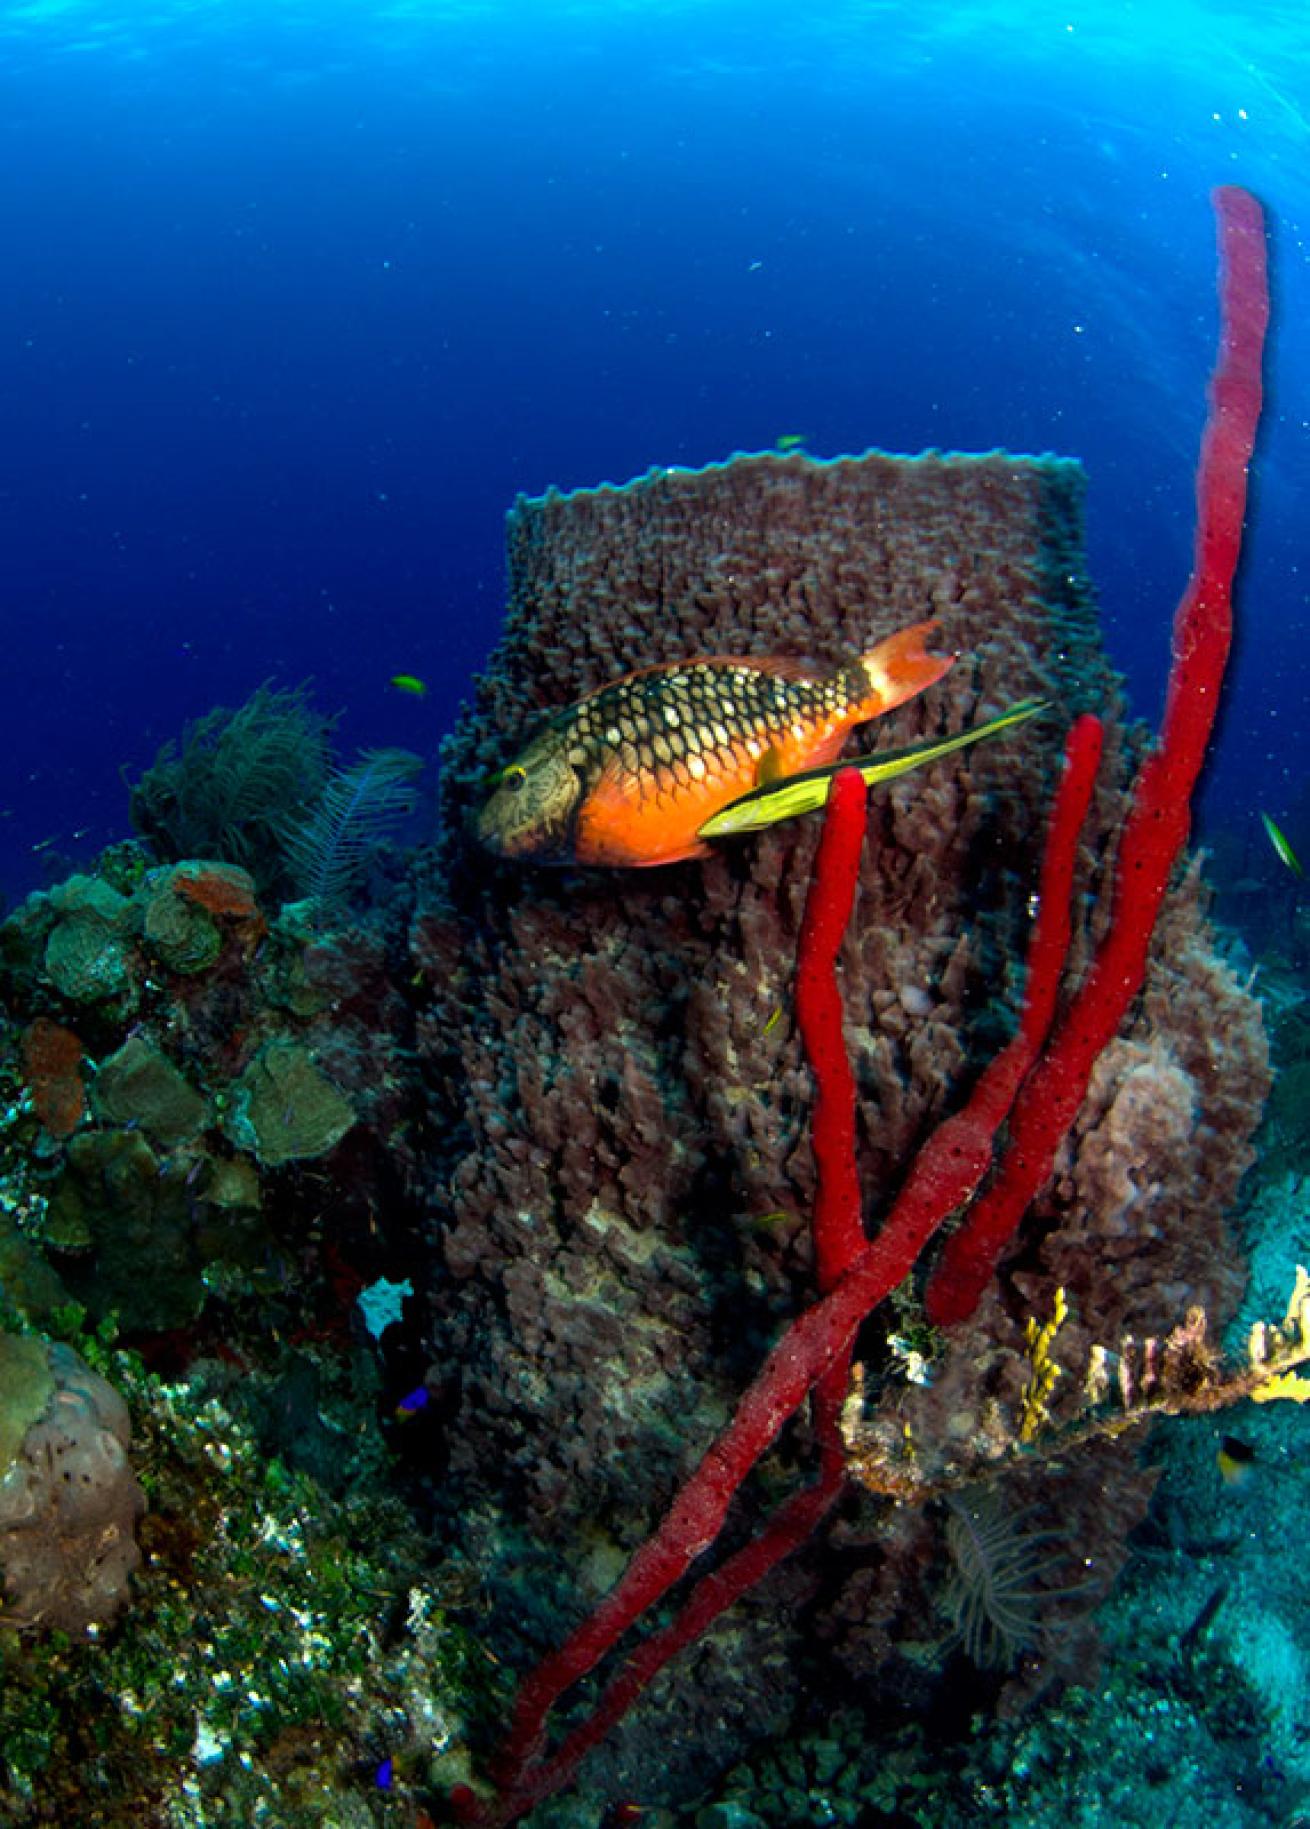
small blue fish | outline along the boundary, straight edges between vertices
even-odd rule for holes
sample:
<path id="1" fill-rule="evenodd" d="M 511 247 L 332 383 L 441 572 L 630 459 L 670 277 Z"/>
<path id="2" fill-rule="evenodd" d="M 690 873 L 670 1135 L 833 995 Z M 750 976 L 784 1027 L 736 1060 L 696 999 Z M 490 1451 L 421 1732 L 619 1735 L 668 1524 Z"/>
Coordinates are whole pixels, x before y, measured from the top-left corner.
<path id="1" fill-rule="evenodd" d="M 387 1757 L 380 1762 L 375 1771 L 374 1780 L 376 1788 L 387 1793 L 392 1789 L 394 1777 L 394 1763 L 392 1757 Z"/>
<path id="2" fill-rule="evenodd" d="M 430 1403 L 430 1393 L 425 1383 L 421 1384 L 396 1404 L 395 1413 L 398 1419 L 407 1419 L 421 1412 Z"/>

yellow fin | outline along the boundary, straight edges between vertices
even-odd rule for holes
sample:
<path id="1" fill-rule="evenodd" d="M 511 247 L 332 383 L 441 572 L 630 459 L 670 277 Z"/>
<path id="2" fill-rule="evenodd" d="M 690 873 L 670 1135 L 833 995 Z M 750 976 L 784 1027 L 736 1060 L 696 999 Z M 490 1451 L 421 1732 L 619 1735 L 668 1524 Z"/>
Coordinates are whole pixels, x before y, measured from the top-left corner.
<path id="1" fill-rule="evenodd" d="M 998 716 L 946 738 L 933 740 L 903 749 L 839 761 L 760 785 L 722 808 L 701 825 L 697 836 L 707 839 L 760 830 L 825 806 L 832 777 L 843 768 L 858 768 L 868 787 L 892 779 L 1007 730 L 1047 710 L 1051 701 L 1033 699 L 1021 701 Z"/>
<path id="2" fill-rule="evenodd" d="M 783 769 L 778 750 L 774 747 L 769 747 L 759 759 L 755 772 L 755 776 L 757 787 L 769 786 L 783 778 Z"/>

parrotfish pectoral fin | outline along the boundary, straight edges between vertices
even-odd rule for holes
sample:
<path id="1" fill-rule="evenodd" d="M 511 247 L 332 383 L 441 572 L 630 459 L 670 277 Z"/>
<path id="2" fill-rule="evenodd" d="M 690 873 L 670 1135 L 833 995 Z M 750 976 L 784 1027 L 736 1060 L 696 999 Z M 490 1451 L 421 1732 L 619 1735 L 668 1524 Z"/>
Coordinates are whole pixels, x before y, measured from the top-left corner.
<path id="1" fill-rule="evenodd" d="M 802 772 L 738 798 L 703 823 L 698 830 L 702 840 L 760 830 L 825 806 L 832 777 L 841 769 L 857 767 L 868 786 L 888 781 L 950 754 L 1008 730 L 1049 708 L 1050 701 L 1032 699 L 1020 702 L 998 716 L 946 738 L 929 741 L 901 750 L 856 757 Z"/>
<path id="2" fill-rule="evenodd" d="M 886 638 L 862 656 L 857 665 L 868 681 L 868 699 L 861 720 L 880 715 L 911 698 L 943 677 L 954 664 L 955 657 L 929 654 L 926 644 L 939 627 L 938 623 L 931 619 L 903 629 Z"/>

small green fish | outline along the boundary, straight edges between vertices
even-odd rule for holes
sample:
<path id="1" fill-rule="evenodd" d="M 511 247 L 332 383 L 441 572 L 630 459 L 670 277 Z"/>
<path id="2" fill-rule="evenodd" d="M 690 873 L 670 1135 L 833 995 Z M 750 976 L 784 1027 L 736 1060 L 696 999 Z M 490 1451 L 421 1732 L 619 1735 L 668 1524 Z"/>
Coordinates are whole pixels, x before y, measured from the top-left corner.
<path id="1" fill-rule="evenodd" d="M 425 697 L 428 690 L 426 682 L 418 676 L 405 673 L 400 673 L 390 677 L 388 684 L 394 689 L 407 695 L 419 698 Z"/>
<path id="2" fill-rule="evenodd" d="M 804 434 L 788 433 L 779 436 L 776 441 L 776 449 L 781 452 L 789 452 L 804 447 L 808 440 L 808 435 Z"/>
<path id="3" fill-rule="evenodd" d="M 1278 858 L 1288 869 L 1298 876 L 1304 876 L 1304 870 L 1293 848 L 1284 833 L 1271 816 L 1261 810 L 1260 815 L 1265 831 Z"/>
<path id="4" fill-rule="evenodd" d="M 796 774 L 762 786 L 728 804 L 699 827 L 698 836 L 704 840 L 760 830 L 825 806 L 832 777 L 844 768 L 858 768 L 868 786 L 887 781 L 1011 728 L 1049 708 L 1050 700 L 1023 700 L 998 716 L 944 739 L 931 740 L 904 749 L 851 758 Z"/>

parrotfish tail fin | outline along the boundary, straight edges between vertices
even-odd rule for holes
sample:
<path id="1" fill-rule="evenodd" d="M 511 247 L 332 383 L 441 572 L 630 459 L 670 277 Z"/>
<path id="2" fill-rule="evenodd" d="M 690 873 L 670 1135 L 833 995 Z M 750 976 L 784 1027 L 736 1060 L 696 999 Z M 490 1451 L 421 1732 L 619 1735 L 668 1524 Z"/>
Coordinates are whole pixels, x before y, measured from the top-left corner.
<path id="1" fill-rule="evenodd" d="M 929 620 L 907 627 L 886 638 L 862 656 L 851 669 L 853 696 L 862 701 L 860 721 L 880 715 L 903 703 L 939 680 L 949 671 L 956 657 L 930 654 L 926 645 L 938 628 L 937 621 Z"/>

